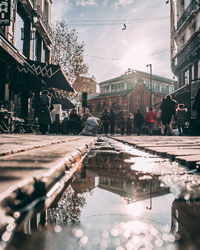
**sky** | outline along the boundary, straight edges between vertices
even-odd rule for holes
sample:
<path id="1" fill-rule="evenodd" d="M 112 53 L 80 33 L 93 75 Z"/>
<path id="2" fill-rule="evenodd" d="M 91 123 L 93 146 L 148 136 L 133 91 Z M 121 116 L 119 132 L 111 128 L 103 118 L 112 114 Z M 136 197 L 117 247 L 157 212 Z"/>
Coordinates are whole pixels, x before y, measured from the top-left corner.
<path id="1" fill-rule="evenodd" d="M 93 75 L 98 83 L 122 75 L 129 68 L 146 72 L 149 72 L 150 68 L 145 65 L 152 64 L 152 73 L 172 79 L 173 75 L 170 68 L 170 13 L 169 4 L 164 0 L 53 0 L 52 11 L 52 23 L 53 25 L 62 18 L 66 20 L 71 28 L 73 28 L 78 32 L 79 42 L 85 41 L 85 61 L 89 67 L 89 76 Z M 127 29 L 123 29 L 125 24 Z"/>

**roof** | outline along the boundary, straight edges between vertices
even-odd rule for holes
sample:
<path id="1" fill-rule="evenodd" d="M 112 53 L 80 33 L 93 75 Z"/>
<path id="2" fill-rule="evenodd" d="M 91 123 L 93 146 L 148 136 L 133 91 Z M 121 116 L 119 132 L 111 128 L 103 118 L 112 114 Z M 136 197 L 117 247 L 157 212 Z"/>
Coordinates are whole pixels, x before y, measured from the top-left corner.
<path id="1" fill-rule="evenodd" d="M 139 74 L 143 75 L 143 77 L 149 78 L 149 73 L 136 70 L 133 70 L 133 73 L 128 74 L 126 75 L 122 75 L 118 77 L 113 78 L 99 83 L 100 85 L 105 84 L 110 82 L 114 82 L 119 81 L 132 77 L 133 75 L 138 76 Z M 171 79 L 156 75 L 152 74 L 152 79 L 155 80 L 156 80 L 169 83 L 174 83 L 177 82 Z"/>
<path id="2" fill-rule="evenodd" d="M 106 93 L 107 94 L 103 93 L 105 94 L 102 93 L 96 96 L 94 96 L 94 97 L 89 99 L 89 100 L 98 99 L 99 98 L 100 99 L 101 98 L 113 96 L 116 96 L 121 95 L 119 96 L 124 95 L 130 94 L 129 93 L 133 90 L 131 89 L 132 90 L 127 90 L 118 92 L 114 92 Z"/>

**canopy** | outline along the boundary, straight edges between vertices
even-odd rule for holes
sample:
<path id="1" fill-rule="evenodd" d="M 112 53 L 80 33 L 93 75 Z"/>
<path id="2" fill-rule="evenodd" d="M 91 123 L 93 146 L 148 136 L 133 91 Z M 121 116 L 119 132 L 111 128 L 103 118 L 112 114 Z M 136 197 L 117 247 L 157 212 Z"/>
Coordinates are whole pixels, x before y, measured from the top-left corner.
<path id="1" fill-rule="evenodd" d="M 23 72 L 28 73 L 30 72 L 30 68 L 35 72 L 36 76 L 41 77 L 41 79 L 48 85 L 45 87 L 49 88 L 53 87 L 58 89 L 65 90 L 69 92 L 74 92 L 74 90 L 72 86 L 70 81 L 69 81 L 68 77 L 61 67 L 58 65 L 44 63 L 37 61 L 27 60 L 28 66 L 20 67 L 19 70 L 21 71 L 25 71 Z"/>

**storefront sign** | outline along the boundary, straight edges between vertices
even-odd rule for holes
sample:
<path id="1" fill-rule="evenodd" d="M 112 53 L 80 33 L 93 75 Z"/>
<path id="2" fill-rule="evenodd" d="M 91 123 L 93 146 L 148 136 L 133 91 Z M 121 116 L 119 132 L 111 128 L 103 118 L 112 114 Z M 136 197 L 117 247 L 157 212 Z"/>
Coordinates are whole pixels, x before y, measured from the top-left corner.
<path id="1" fill-rule="evenodd" d="M 8 26 L 10 25 L 10 21 L 11 7 L 11 0 L 0 0 L 0 25 L 4 26 Z"/>

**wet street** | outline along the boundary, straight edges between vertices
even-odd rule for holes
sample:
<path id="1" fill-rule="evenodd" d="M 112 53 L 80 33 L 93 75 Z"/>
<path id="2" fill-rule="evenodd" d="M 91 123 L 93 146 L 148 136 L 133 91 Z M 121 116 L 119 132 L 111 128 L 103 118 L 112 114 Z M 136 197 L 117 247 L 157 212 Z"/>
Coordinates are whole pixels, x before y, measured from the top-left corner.
<path id="1" fill-rule="evenodd" d="M 101 137 L 89 153 L 72 182 L 58 198 L 51 207 L 44 211 L 42 201 L 33 211 L 29 211 L 24 218 L 20 218 L 17 228 L 9 243 L 7 244 L 6 249 L 11 250 L 17 249 L 24 250 L 30 249 L 51 250 L 92 249 L 114 249 L 118 250 L 145 249 L 165 249 L 169 250 L 178 249 L 199 249 L 200 241 L 199 237 L 200 227 L 200 201 L 199 197 L 200 179 L 198 170 L 189 170 L 175 162 L 139 150 L 110 138 Z M 2 249 L 6 246 L 2 245 Z"/>

